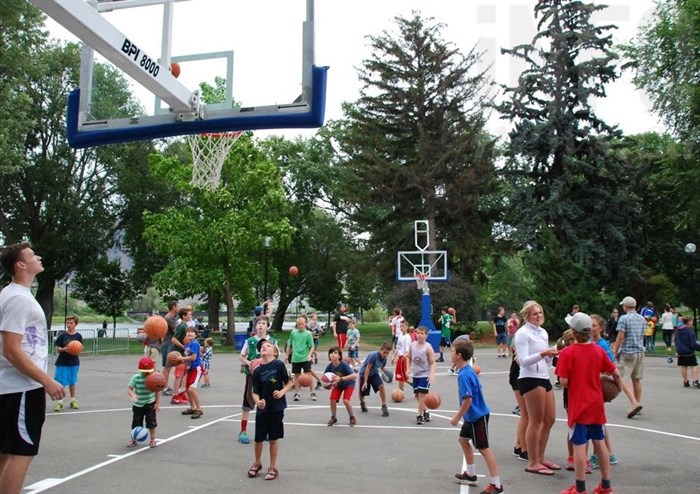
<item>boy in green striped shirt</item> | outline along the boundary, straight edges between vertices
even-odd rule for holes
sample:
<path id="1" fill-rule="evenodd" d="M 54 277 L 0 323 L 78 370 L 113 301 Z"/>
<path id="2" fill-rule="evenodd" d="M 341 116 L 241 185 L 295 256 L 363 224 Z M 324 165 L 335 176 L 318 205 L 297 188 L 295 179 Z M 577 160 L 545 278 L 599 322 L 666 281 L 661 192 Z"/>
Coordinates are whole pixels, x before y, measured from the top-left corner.
<path id="1" fill-rule="evenodd" d="M 133 414 L 131 427 L 143 426 L 145 421 L 145 426 L 149 430 L 150 440 L 149 444 L 151 448 L 156 448 L 156 429 L 157 427 L 156 414 L 159 410 L 160 392 L 153 392 L 148 390 L 145 385 L 146 377 L 154 371 L 154 362 L 148 357 L 144 357 L 140 359 L 138 366 L 139 373 L 132 376 L 128 384 L 127 393 L 132 403 L 132 408 Z M 134 447 L 138 444 L 132 437 L 126 447 Z"/>

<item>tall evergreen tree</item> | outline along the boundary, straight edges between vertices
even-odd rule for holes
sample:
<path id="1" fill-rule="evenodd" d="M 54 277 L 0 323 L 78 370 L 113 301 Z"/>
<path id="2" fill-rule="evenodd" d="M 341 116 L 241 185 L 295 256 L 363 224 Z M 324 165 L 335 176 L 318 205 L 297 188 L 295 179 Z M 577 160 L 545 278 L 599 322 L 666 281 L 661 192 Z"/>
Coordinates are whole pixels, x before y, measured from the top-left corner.
<path id="1" fill-rule="evenodd" d="M 397 250 L 414 250 L 413 224 L 414 220 L 429 219 L 432 228 L 431 249 L 446 249 L 450 253 L 452 271 L 468 273 L 478 265 L 479 249 L 491 240 L 491 212 L 480 206 L 480 199 L 492 189 L 494 173 L 494 142 L 484 129 L 486 106 L 489 100 L 489 82 L 484 67 L 479 67 L 481 56 L 474 48 L 464 56 L 451 44 L 441 39 L 441 24 L 414 11 L 410 18 L 395 18 L 396 32 L 370 36 L 370 54 L 359 70 L 361 89 L 360 98 L 352 105 L 345 105 L 346 119 L 338 135 L 345 183 L 340 190 L 345 211 L 360 231 L 370 233 L 368 248 L 377 255 L 381 273 L 388 279 L 393 278 Z"/>
<path id="2" fill-rule="evenodd" d="M 618 77 L 610 32 L 615 26 L 596 26 L 590 18 L 606 7 L 572 0 L 539 0 L 535 8 L 538 31 L 531 43 L 501 50 L 523 61 L 529 66 L 521 73 L 517 86 L 505 88 L 507 98 L 498 107 L 503 119 L 512 122 L 508 160 L 504 175 L 513 185 L 507 220 L 523 246 L 539 248 L 538 233 L 544 228 L 551 229 L 560 247 L 574 260 L 588 266 L 602 282 L 618 278 L 618 267 L 624 259 L 628 265 L 637 254 L 636 241 L 627 234 L 627 229 L 634 221 L 634 206 L 617 193 L 625 181 L 623 165 L 611 151 L 615 139 L 621 136 L 621 132 L 598 117 L 592 106 L 595 98 L 606 98 L 605 86 Z"/>

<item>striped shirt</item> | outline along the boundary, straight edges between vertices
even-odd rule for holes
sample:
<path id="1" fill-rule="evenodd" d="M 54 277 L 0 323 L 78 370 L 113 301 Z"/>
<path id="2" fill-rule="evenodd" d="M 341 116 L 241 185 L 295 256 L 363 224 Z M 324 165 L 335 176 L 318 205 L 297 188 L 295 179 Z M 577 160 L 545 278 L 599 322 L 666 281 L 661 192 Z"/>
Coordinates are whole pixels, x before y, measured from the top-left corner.
<path id="1" fill-rule="evenodd" d="M 633 311 L 620 316 L 617 326 L 617 331 L 625 333 L 625 337 L 620 348 L 620 353 L 627 354 L 644 353 L 645 349 L 644 344 L 644 334 L 647 327 L 647 323 L 643 316 Z"/>
<path id="2" fill-rule="evenodd" d="M 134 406 L 141 407 L 147 404 L 155 402 L 155 392 L 149 391 L 145 386 L 145 381 L 146 377 L 141 372 L 131 377 L 128 387 L 133 389 L 137 399 L 133 404 Z"/>
<path id="3" fill-rule="evenodd" d="M 204 354 L 202 357 L 202 362 L 205 369 L 209 371 L 213 354 L 213 347 L 206 347 Z"/>

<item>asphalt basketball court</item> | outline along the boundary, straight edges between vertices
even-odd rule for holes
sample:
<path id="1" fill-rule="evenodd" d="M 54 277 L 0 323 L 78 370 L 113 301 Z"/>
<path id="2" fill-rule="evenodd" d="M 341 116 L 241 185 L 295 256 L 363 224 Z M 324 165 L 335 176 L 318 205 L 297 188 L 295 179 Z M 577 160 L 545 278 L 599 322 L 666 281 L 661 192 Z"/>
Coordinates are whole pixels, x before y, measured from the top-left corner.
<path id="1" fill-rule="evenodd" d="M 356 393 L 353 400 L 359 424 L 350 429 L 344 407 L 339 403 L 338 424 L 329 428 L 328 390 L 318 390 L 319 400 L 312 402 L 306 389 L 300 402 L 290 401 L 285 417 L 285 438 L 280 442 L 279 477 L 273 481 L 247 478 L 247 470 L 253 461 L 253 446 L 237 443 L 243 379 L 237 354 L 214 354 L 210 388 L 200 390 L 205 415 L 197 421 L 181 415 L 182 406 L 169 405 L 169 397 L 164 397 L 158 419 L 158 448 L 125 448 L 130 433 L 131 409 L 126 394 L 128 379 L 135 373 L 139 356 L 82 357 L 78 393 L 81 410 L 53 413 L 53 403 L 49 403 L 40 454 L 32 463 L 23 492 L 34 493 L 190 492 L 207 493 L 254 491 L 259 494 L 284 492 L 325 493 L 478 493 L 488 485 L 485 463 L 477 456 L 478 488 L 458 485 L 452 475 L 462 469 L 462 454 L 457 442 L 458 428 L 448 424 L 457 407 L 455 378 L 448 373 L 448 363 L 441 364 L 435 389 L 442 397 L 442 408 L 433 412 L 430 424 L 415 426 L 415 402 L 410 395 L 404 403 L 389 403 L 391 417 L 381 418 L 378 394 L 368 397 L 369 413 L 360 413 Z M 607 407 L 609 429 L 619 464 L 613 467 L 613 485 L 616 493 L 671 492 L 698 492 L 696 472 L 700 457 L 700 390 L 682 388 L 678 367 L 662 358 L 646 358 L 642 415 L 630 420 L 626 418 L 627 401 L 623 394 Z M 526 464 L 512 456 L 517 418 L 511 412 L 515 402 L 508 384 L 509 360 L 496 358 L 494 350 L 477 351 L 486 398 L 492 410 L 490 425 L 491 445 L 499 463 L 505 492 L 531 493 L 558 492 L 573 483 L 573 472 L 559 471 L 553 478 L 523 472 Z M 562 465 L 566 462 L 566 426 L 560 391 L 556 391 L 558 414 L 548 447 L 548 458 Z M 599 469 L 587 478 L 590 493 L 599 480 Z M 321 372 L 326 365 L 320 363 L 313 368 Z M 267 444 L 262 464 L 267 468 Z"/>

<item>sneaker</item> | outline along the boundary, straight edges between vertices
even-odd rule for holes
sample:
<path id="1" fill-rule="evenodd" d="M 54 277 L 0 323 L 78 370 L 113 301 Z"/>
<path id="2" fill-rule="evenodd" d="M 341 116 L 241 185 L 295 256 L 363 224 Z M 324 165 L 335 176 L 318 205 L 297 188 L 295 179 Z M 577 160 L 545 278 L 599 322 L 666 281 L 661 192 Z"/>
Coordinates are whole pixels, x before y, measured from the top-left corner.
<path id="1" fill-rule="evenodd" d="M 516 405 L 512 412 L 512 414 L 519 416 L 521 415 L 521 409 L 519 405 Z"/>
<path id="2" fill-rule="evenodd" d="M 71 400 L 69 407 L 72 409 L 79 409 L 79 405 L 77 401 L 74 399 L 75 400 Z"/>
<path id="3" fill-rule="evenodd" d="M 327 426 L 331 426 L 335 425 L 338 421 L 336 417 L 334 416 L 333 416 L 328 420 L 327 425 Z"/>
<path id="4" fill-rule="evenodd" d="M 189 400 L 186 393 L 184 391 L 177 396 L 181 404 L 185 404 L 189 403 Z"/>
<path id="5" fill-rule="evenodd" d="M 312 392 L 311 391 L 310 398 L 313 401 L 317 401 L 317 397 L 316 393 Z"/>
<path id="6" fill-rule="evenodd" d="M 172 396 L 174 397 L 170 399 L 172 400 L 169 402 L 174 405 L 176 405 L 181 404 L 181 403 L 180 399 L 176 396 Z"/>
<path id="7" fill-rule="evenodd" d="M 388 417 L 389 415 L 388 409 L 386 405 L 382 405 L 381 411 L 382 410 L 381 416 L 384 417 Z"/>
<path id="8" fill-rule="evenodd" d="M 436 359 L 436 362 L 444 362 L 444 358 L 442 357 L 440 357 Z"/>
<path id="9" fill-rule="evenodd" d="M 497 487 L 493 484 L 490 483 L 486 489 L 479 494 L 499 494 L 504 492 L 503 486 Z"/>
<path id="10" fill-rule="evenodd" d="M 199 410 L 195 410 L 191 416 L 191 419 L 198 419 L 202 417 L 203 415 L 203 411 Z"/>
<path id="11" fill-rule="evenodd" d="M 690 387 L 690 382 L 688 381 L 684 381 L 683 386 L 683 387 L 688 388 Z"/>
<path id="12" fill-rule="evenodd" d="M 527 451 L 523 451 L 525 452 L 521 452 L 519 456 L 518 454 L 518 458 L 519 460 L 528 462 L 529 460 L 529 455 Z"/>
<path id="13" fill-rule="evenodd" d="M 349 424 L 351 427 L 356 425 L 357 423 L 357 421 L 355 417 L 353 416 L 351 416 L 349 420 Z"/>
<path id="14" fill-rule="evenodd" d="M 700 389 L 700 382 L 698 381 L 693 381 L 692 386 L 698 389 Z"/>
<path id="15" fill-rule="evenodd" d="M 592 469 L 598 469 L 600 466 L 599 460 L 597 456 L 598 455 L 592 454 L 589 459 L 589 463 Z"/>
<path id="16" fill-rule="evenodd" d="M 61 412 L 64 407 L 63 403 L 60 400 L 59 403 L 58 401 L 54 407 L 54 412 Z"/>
<path id="17" fill-rule="evenodd" d="M 583 493 L 580 493 L 578 490 L 577 492 L 576 485 L 574 484 L 573 484 L 566 489 L 561 491 L 560 494 L 585 494 L 586 492 L 587 491 L 583 491 Z"/>
<path id="18" fill-rule="evenodd" d="M 591 464 L 587 459 L 585 473 L 588 474 L 592 474 L 592 469 Z"/>
<path id="19" fill-rule="evenodd" d="M 514 447 L 513 452 L 513 456 L 519 457 L 518 456 L 522 453 L 522 449 L 518 447 Z"/>
<path id="20" fill-rule="evenodd" d="M 250 440 L 247 432 L 245 431 L 241 431 L 239 434 L 238 441 L 243 444 L 249 444 L 250 442 Z"/>
<path id="21" fill-rule="evenodd" d="M 320 381 L 317 381 L 317 383 L 315 389 L 318 390 L 322 388 L 322 385 Z"/>
<path id="22" fill-rule="evenodd" d="M 571 471 L 575 471 L 574 462 L 574 461 L 573 457 L 569 457 L 566 462 L 566 470 Z"/>
<path id="23" fill-rule="evenodd" d="M 426 411 L 423 414 L 423 421 L 426 422 L 430 422 L 430 413 Z"/>
<path id="24" fill-rule="evenodd" d="M 478 484 L 478 480 L 476 475 L 472 476 L 468 476 L 467 471 L 455 474 L 454 476 L 457 482 L 464 485 L 477 486 Z"/>
<path id="25" fill-rule="evenodd" d="M 210 384 L 206 383 L 202 385 L 201 388 L 209 388 L 210 386 Z"/>
<path id="26" fill-rule="evenodd" d="M 368 411 L 368 409 L 365 402 L 363 401 L 361 401 L 360 404 L 361 410 L 363 413 L 367 413 Z"/>
<path id="27" fill-rule="evenodd" d="M 618 464 L 618 460 L 615 454 L 611 454 L 610 456 L 610 460 L 609 461 L 611 465 L 615 465 Z"/>
<path id="28" fill-rule="evenodd" d="M 601 483 L 593 489 L 594 494 L 613 494 L 614 492 L 612 488 L 613 487 L 608 488 L 604 488 Z"/>
<path id="29" fill-rule="evenodd" d="M 301 397 L 299 393 L 294 393 L 293 397 L 293 401 L 300 401 Z"/>
<path id="30" fill-rule="evenodd" d="M 173 394 L 173 390 L 169 387 L 162 391 L 163 395 L 168 396 L 172 396 Z"/>
<path id="31" fill-rule="evenodd" d="M 193 415 L 195 412 L 196 411 L 190 408 L 188 408 L 186 409 L 181 411 L 181 414 L 184 415 Z"/>
<path id="32" fill-rule="evenodd" d="M 451 367 L 449 371 L 451 375 L 455 375 L 455 370 L 452 368 Z"/>
<path id="33" fill-rule="evenodd" d="M 422 415 L 417 415 L 416 418 L 416 425 L 423 425 L 424 420 Z"/>

